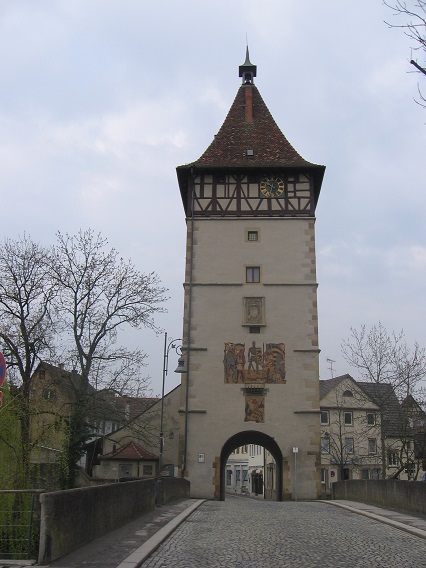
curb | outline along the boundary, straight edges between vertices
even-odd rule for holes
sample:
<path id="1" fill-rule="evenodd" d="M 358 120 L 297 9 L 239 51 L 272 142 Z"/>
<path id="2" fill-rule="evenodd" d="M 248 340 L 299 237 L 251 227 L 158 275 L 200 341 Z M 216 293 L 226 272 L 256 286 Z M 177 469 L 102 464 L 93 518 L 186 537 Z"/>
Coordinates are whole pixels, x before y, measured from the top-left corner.
<path id="1" fill-rule="evenodd" d="M 331 501 L 321 501 L 322 503 L 335 506 L 375 520 L 416 536 L 421 538 L 426 539 L 426 531 L 411 526 L 394 520 L 389 519 L 385 516 L 379 515 L 365 511 L 339 503 Z"/>
<path id="2" fill-rule="evenodd" d="M 196 501 L 178 515 L 163 527 L 154 535 L 119 564 L 116 568 L 139 568 L 141 565 L 164 541 L 173 532 L 201 505 L 205 502 L 205 499 L 201 499 Z"/>

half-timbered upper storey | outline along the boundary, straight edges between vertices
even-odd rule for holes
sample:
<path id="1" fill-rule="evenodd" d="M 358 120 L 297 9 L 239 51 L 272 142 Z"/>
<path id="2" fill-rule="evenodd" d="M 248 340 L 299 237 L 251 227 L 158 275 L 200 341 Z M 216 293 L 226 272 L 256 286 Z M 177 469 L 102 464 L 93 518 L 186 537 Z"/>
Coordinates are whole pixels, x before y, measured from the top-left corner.
<path id="1" fill-rule="evenodd" d="M 300 215 L 309 216 L 314 214 L 315 207 L 314 202 L 313 183 L 309 173 L 283 171 L 275 173 L 202 173 L 194 172 L 191 182 L 193 186 L 193 196 L 192 191 L 188 193 L 188 198 L 192 201 L 187 204 L 188 212 L 194 210 L 194 215 L 215 216 L 296 216 Z"/>
<path id="2" fill-rule="evenodd" d="M 253 82 L 257 68 L 250 63 L 247 49 L 246 61 L 239 69 L 243 82 L 221 128 L 210 145 L 197 161 L 177 168 L 179 184 L 186 215 L 217 216 L 235 215 L 240 216 L 290 216 L 301 215 L 313 217 L 326 167 L 311 163 L 301 157 L 288 141 L 278 127 Z"/>

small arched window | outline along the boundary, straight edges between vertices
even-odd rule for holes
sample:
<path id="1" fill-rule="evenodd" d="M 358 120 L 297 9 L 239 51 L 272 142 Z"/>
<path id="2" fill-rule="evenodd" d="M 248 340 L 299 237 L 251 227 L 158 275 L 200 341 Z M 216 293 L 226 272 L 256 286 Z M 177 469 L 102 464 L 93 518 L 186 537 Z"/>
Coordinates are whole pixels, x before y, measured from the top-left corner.
<path id="1" fill-rule="evenodd" d="M 343 392 L 343 396 L 346 397 L 353 397 L 353 395 L 352 391 L 348 390 L 346 390 Z"/>

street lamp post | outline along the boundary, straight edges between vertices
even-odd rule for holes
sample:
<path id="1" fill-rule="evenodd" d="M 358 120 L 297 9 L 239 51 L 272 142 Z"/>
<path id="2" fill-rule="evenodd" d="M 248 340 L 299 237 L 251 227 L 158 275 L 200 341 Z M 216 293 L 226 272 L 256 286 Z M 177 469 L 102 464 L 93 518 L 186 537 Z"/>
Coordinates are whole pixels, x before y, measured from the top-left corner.
<path id="1" fill-rule="evenodd" d="M 157 505 L 161 506 L 162 486 L 162 481 L 161 472 L 163 464 L 164 442 L 164 433 L 163 429 L 164 419 L 164 408 L 165 386 L 165 380 L 168 373 L 168 365 L 169 353 L 172 348 L 179 354 L 182 355 L 182 338 L 168 340 L 168 335 L 165 331 L 164 338 L 163 364 L 162 377 L 162 392 L 161 399 L 160 422 L 159 445 L 159 466 L 157 484 Z M 178 368 L 174 371 L 177 373 L 185 373 L 186 371 L 183 365 L 182 357 L 179 357 Z"/>

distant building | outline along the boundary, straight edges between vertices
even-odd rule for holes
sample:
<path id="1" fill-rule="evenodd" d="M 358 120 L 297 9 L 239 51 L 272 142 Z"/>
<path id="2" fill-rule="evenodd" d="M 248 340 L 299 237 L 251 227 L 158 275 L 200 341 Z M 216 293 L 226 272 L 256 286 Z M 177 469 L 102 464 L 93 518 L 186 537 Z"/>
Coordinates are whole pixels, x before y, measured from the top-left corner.
<path id="1" fill-rule="evenodd" d="M 112 392 L 104 391 L 99 392 L 90 385 L 83 385 L 83 378 L 75 371 L 66 371 L 61 364 L 57 366 L 42 362 L 37 367 L 31 379 L 29 400 L 31 412 L 30 428 L 32 447 L 31 462 L 47 473 L 46 466 L 57 464 L 64 449 L 67 433 L 67 425 L 83 391 L 88 399 L 87 414 L 84 420 L 87 428 L 87 438 L 85 454 L 79 463 L 89 476 L 112 469 L 106 465 L 119 462 L 117 473 L 124 473 L 118 477 L 126 477 L 125 472 L 130 468 L 135 476 L 146 476 L 150 467 L 153 476 L 158 474 L 159 417 L 160 407 L 158 398 L 119 396 Z M 93 469 L 102 462 L 98 459 L 105 454 L 104 468 Z M 147 459 L 146 467 L 138 467 L 143 463 L 143 459 Z M 178 420 L 177 415 L 174 421 L 175 431 Z M 138 452 L 146 458 L 137 459 Z M 112 442 L 107 443 L 112 435 Z M 107 479 L 111 478 L 108 473 Z"/>
<path id="2" fill-rule="evenodd" d="M 371 383 L 356 381 L 347 374 L 327 380 L 320 380 L 321 469 L 321 481 L 323 492 L 329 493 L 331 484 L 335 481 L 349 479 L 376 479 L 394 477 L 401 479 L 411 479 L 418 474 L 421 465 L 415 451 L 415 432 L 404 409 L 404 403 L 400 404 L 391 385 L 383 383 Z"/>

